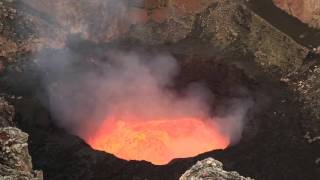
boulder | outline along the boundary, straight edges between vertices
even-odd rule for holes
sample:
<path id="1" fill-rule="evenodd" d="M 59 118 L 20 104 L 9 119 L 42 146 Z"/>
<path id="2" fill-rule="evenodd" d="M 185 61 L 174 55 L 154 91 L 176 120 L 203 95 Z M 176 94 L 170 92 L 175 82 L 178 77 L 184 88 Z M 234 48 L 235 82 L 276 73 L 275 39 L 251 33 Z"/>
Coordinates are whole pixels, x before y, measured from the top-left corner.
<path id="1" fill-rule="evenodd" d="M 223 168 L 223 164 L 220 162 L 212 158 L 208 158 L 201 161 L 199 161 L 182 175 L 179 180 L 201 180 L 205 179 L 216 180 L 253 180 L 253 179 L 239 175 L 239 173 L 233 171 L 229 172 L 224 170 Z"/>
<path id="2" fill-rule="evenodd" d="M 28 134 L 24 133 L 20 129 L 12 127 L 6 127 L 4 128 L 0 128 L 0 179 L 17 180 L 17 179 L 34 180 L 42 180 L 43 176 L 41 171 L 37 171 L 32 169 L 32 165 L 31 158 L 28 151 L 28 146 L 27 142 L 28 138 Z"/>
<path id="3" fill-rule="evenodd" d="M 28 134 L 23 132 L 19 129 L 15 127 L 9 127 L 14 125 L 13 121 L 14 111 L 14 107 L 10 105 L 7 101 L 5 101 L 3 97 L 0 97 L 0 179 L 11 180 L 43 180 L 43 175 L 41 171 L 33 170 L 32 165 L 31 157 L 28 150 Z"/>

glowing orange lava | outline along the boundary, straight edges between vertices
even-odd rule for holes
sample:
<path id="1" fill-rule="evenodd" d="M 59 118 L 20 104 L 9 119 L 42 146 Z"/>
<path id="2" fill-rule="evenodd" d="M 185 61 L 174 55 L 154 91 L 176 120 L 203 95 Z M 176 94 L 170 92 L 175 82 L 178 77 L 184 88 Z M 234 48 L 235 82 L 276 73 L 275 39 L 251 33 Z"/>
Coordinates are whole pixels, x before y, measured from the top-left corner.
<path id="1" fill-rule="evenodd" d="M 221 134 L 213 123 L 208 123 L 198 119 L 190 118 L 159 120 L 148 121 L 134 120 L 115 120 L 111 118 L 104 121 L 104 122 L 92 137 L 87 138 L 87 142 L 95 149 L 104 151 L 115 155 L 118 157 L 128 160 L 145 160 L 158 165 L 166 164 L 173 159 L 178 158 L 191 157 L 209 151 L 216 149 L 223 149 L 227 147 L 229 143 L 229 139 Z"/>

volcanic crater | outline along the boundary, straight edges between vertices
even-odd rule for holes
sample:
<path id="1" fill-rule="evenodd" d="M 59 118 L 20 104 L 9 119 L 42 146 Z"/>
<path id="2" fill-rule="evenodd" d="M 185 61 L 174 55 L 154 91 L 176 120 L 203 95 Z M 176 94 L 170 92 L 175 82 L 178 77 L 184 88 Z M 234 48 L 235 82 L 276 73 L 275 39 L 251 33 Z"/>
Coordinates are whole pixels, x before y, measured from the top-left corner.
<path id="1" fill-rule="evenodd" d="M 141 18 L 129 26 L 120 23 L 121 28 L 113 32 L 101 26 L 85 33 L 81 30 L 54 38 L 49 36 L 60 32 L 53 30 L 51 35 L 40 39 L 45 44 L 40 53 L 35 50 L 18 52 L 13 56 L 15 61 L 5 63 L 5 70 L 1 71 L 0 92 L 14 106 L 16 113 L 14 120 L 18 127 L 29 134 L 29 148 L 34 168 L 43 170 L 45 179 L 135 179 L 166 180 L 177 179 L 189 168 L 199 160 L 212 157 L 222 162 L 227 170 L 236 171 L 243 175 L 257 179 L 308 179 L 313 180 L 319 177 L 319 166 L 314 162 L 317 158 L 319 145 L 306 141 L 306 132 L 313 134 L 318 132 L 317 121 L 308 121 L 316 118 L 311 109 L 304 109 L 305 104 L 296 98 L 301 96 L 286 79 L 297 82 L 306 77 L 306 70 L 317 65 L 316 56 L 310 57 L 309 49 L 295 42 L 294 35 L 288 36 L 256 14 L 247 3 L 224 0 L 211 2 L 204 1 L 194 9 L 179 9 L 172 14 L 168 1 L 161 1 L 159 7 L 148 3 L 140 6 L 133 3 L 134 13 Z M 177 99 L 188 97 L 187 90 L 191 83 L 205 92 L 205 109 L 202 105 L 188 106 L 195 101 L 186 101 L 186 110 L 175 112 L 181 105 L 159 104 L 166 110 L 173 110 L 169 117 L 177 118 L 177 123 L 169 122 L 159 126 L 152 121 L 139 125 L 140 121 L 123 121 L 128 124 L 118 125 L 122 131 L 113 133 L 107 142 L 120 149 L 133 148 L 133 152 L 125 153 L 109 152 L 90 140 L 90 135 L 116 129 L 117 124 L 106 124 L 106 129 L 98 129 L 105 125 L 99 121 L 106 118 L 105 114 L 97 116 L 95 110 L 103 108 L 109 109 L 109 102 L 99 92 L 115 93 L 108 88 L 98 86 L 87 77 L 100 77 L 106 73 L 106 80 L 98 83 L 111 84 L 107 70 L 128 65 L 126 64 L 112 64 L 112 56 L 105 52 L 114 52 L 138 57 L 138 63 L 147 63 L 160 54 L 175 62 L 174 75 L 170 75 L 171 81 L 157 82 L 155 87 L 164 86 L 165 92 L 170 91 L 170 98 Z M 141 119 L 145 112 L 159 113 L 154 108 L 153 93 L 140 96 L 140 92 L 129 96 L 138 89 L 148 88 L 146 78 L 138 79 L 145 82 L 134 88 L 137 74 L 125 76 L 130 79 L 119 86 L 129 90 L 119 94 L 125 97 L 124 104 L 112 99 L 110 101 L 122 110 L 119 117 L 126 117 L 125 112 L 132 117 L 131 109 L 136 105 L 139 110 L 136 116 Z M 69 24 L 54 16 L 49 10 L 46 15 L 41 14 L 46 5 L 40 6 L 32 1 L 27 2 L 14 1 L 18 4 L 8 4 L 34 17 L 33 23 L 45 24 L 42 30 L 50 29 L 51 22 L 55 21 L 61 25 L 76 26 L 77 20 L 71 19 L 76 24 Z M 172 152 L 175 147 L 166 149 L 171 137 L 182 136 L 188 139 L 189 134 L 191 140 L 179 144 L 179 151 L 194 150 L 198 151 L 180 157 Z M 204 108 L 206 118 L 211 118 L 219 124 L 214 128 L 204 123 L 209 121 L 202 119 L 179 119 L 181 112 L 202 118 Z M 77 119 L 91 117 L 93 113 L 97 119 L 97 124 L 85 121 L 64 121 L 66 117 Z M 203 142 L 210 143 L 205 139 L 216 136 L 212 141 L 222 141 L 217 147 L 201 148 Z M 235 136 L 218 123 L 237 123 Z M 147 65 L 147 72 L 162 73 L 162 65 Z M 136 103 L 126 102 L 133 97 L 142 101 L 148 100 L 145 107 L 140 108 L 140 102 Z M 236 14 L 229 17 L 218 14 L 230 9 Z M 68 69 L 69 65 L 59 67 L 64 60 L 72 60 L 72 69 Z M 121 145 L 117 144 L 126 135 L 123 129 L 130 130 L 129 135 Z M 144 17 L 146 8 L 151 20 L 140 20 Z M 138 142 L 150 143 L 146 146 L 135 146 Z M 121 68 L 116 74 L 119 76 L 127 70 Z M 291 19 L 286 15 L 280 12 L 279 16 Z M 131 157 L 133 153 L 143 155 L 138 157 Z M 52 109 L 52 101 L 59 105 Z M 60 38 L 64 40 L 61 48 L 60 42 Z M 95 86 L 81 86 L 88 83 Z M 234 113 L 240 108 L 242 113 Z M 71 78 L 75 73 L 78 78 Z M 167 99 L 160 95 L 160 100 Z M 158 132 L 163 129 L 164 135 Z M 149 134 L 138 134 L 151 131 Z M 84 22 L 92 20 L 84 18 Z M 59 104 L 68 100 L 67 104 Z M 152 141 L 144 141 L 150 137 Z M 78 4 L 80 10 L 83 4 Z M 40 37 L 44 32 L 38 32 Z M 136 142 L 139 137 L 143 140 Z M 42 64 L 42 60 L 49 63 Z M 164 73 L 171 73 L 170 69 Z M 118 96 L 119 89 L 115 89 Z M 170 30 L 176 27 L 175 32 Z M 96 8 L 93 4 L 90 8 Z M 143 92 L 155 92 L 147 90 Z"/>
<path id="2" fill-rule="evenodd" d="M 222 161 L 228 169 L 238 171 L 247 176 L 277 178 L 282 175 L 290 176 L 290 172 L 285 172 L 276 165 L 269 165 L 277 162 L 291 169 L 301 172 L 312 168 L 301 168 L 300 162 L 308 157 L 312 159 L 312 154 L 303 154 L 307 150 L 313 152 L 304 141 L 296 136 L 303 136 L 300 131 L 299 103 L 293 102 L 291 96 L 295 95 L 281 82 L 277 81 L 273 75 L 269 75 L 259 70 L 259 66 L 252 61 L 253 56 L 225 55 L 212 50 L 213 46 L 204 52 L 193 52 L 194 44 L 190 44 L 191 48 L 186 50 L 187 43 L 169 45 L 171 46 L 147 47 L 143 46 L 137 49 L 134 42 L 135 48 L 125 47 L 123 51 L 133 51 L 153 53 L 160 51 L 170 52 L 177 60 L 181 69 L 174 81 L 174 88 L 178 92 L 190 83 L 195 82 L 201 82 L 207 85 L 214 95 L 214 102 L 210 108 L 210 112 L 214 115 L 223 117 L 229 114 L 234 100 L 245 106 L 248 101 L 252 104 L 246 113 L 245 125 L 241 136 L 241 140 L 229 145 L 225 150 L 217 150 L 204 153 L 195 157 L 180 159 L 174 159 L 170 163 L 158 166 L 146 161 L 128 161 L 120 159 L 111 154 L 95 150 L 82 139 L 69 133 L 66 129 L 61 128 L 48 108 L 48 99 L 43 99 L 43 90 L 39 89 L 41 85 L 37 72 L 31 72 L 27 70 L 13 81 L 10 78 L 10 92 L 24 97 L 23 100 L 11 100 L 16 109 L 16 121 L 19 127 L 30 134 L 30 141 L 29 145 L 35 168 L 44 170 L 46 178 L 53 179 L 126 179 L 134 177 L 138 179 L 142 178 L 155 179 L 176 179 L 188 168 L 198 160 L 212 156 Z M 101 68 L 91 64 L 89 56 L 95 56 L 95 50 L 90 43 L 83 43 L 83 47 L 74 47 L 71 42 L 70 47 L 75 54 L 81 54 L 77 60 L 80 66 L 92 66 L 97 69 Z M 21 86 L 20 80 L 24 81 L 31 77 L 35 78 L 31 84 Z M 97 45 L 97 49 L 102 47 L 106 51 L 115 46 Z M 258 167 L 274 172 L 266 175 L 265 171 L 256 171 Z M 90 55 L 83 55 L 83 49 L 89 48 L 93 53 L 84 53 Z M 123 46 L 116 44 L 122 48 L 131 43 L 125 42 Z M 191 147 L 198 144 L 187 144 Z M 286 126 L 290 122 L 290 129 Z M 171 127 L 174 131 L 178 127 Z M 313 177 L 311 170 L 309 177 Z M 312 165 L 304 164 L 303 167 Z M 199 47 L 203 51 L 205 47 Z M 9 77 L 15 77 L 9 73 Z"/>

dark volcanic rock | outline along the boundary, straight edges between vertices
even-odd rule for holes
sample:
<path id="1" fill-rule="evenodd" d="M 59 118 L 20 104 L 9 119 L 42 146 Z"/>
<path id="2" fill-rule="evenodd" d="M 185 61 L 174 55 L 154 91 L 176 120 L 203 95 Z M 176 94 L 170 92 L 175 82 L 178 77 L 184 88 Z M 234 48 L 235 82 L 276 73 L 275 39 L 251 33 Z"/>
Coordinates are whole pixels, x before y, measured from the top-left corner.
<path id="1" fill-rule="evenodd" d="M 14 126 L 13 118 L 14 116 L 14 107 L 7 102 L 3 97 L 0 97 L 0 127 L 3 127 Z"/>

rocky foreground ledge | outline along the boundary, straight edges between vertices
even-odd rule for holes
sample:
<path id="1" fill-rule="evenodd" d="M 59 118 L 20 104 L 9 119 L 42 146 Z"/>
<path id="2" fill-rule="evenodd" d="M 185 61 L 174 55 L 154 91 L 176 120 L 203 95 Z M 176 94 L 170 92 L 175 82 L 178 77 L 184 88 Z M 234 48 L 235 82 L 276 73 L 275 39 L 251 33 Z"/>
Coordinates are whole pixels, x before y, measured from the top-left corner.
<path id="1" fill-rule="evenodd" d="M 241 176 L 239 173 L 233 171 L 229 172 L 224 170 L 223 168 L 223 164 L 220 162 L 212 158 L 208 158 L 201 161 L 199 161 L 182 175 L 179 180 L 230 180 L 253 180 L 252 178 L 246 177 Z"/>
<path id="2" fill-rule="evenodd" d="M 4 99 L 0 97 L 0 180 L 43 180 L 43 175 L 41 171 L 33 170 L 32 167 L 31 157 L 29 154 L 27 140 L 28 142 L 28 134 L 23 132 L 19 129 L 14 127 L 8 127 L 13 125 L 12 121 L 14 113 L 14 108 L 7 103 Z"/>

